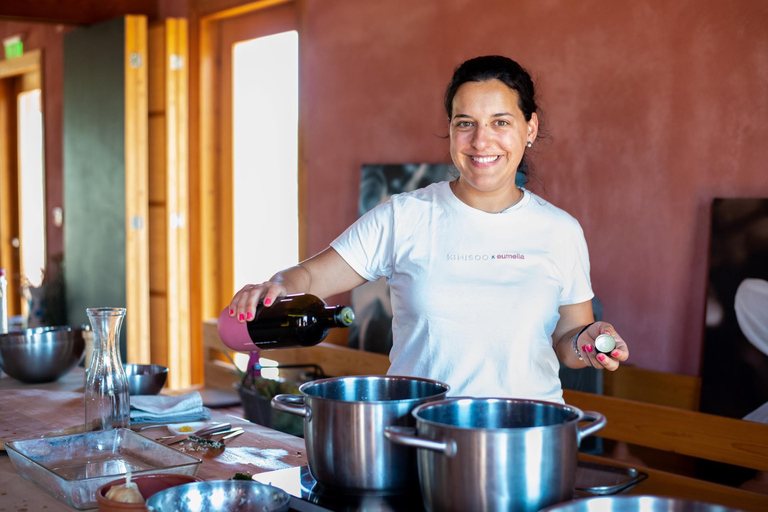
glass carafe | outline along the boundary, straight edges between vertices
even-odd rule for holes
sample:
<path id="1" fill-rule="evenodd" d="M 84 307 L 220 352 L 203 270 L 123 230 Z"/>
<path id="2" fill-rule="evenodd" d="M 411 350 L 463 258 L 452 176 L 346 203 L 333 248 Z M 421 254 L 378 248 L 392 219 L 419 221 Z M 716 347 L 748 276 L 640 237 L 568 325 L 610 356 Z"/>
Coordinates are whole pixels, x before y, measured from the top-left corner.
<path id="1" fill-rule="evenodd" d="M 130 427 L 130 403 L 128 383 L 120 357 L 119 347 L 120 329 L 126 313 L 126 308 L 87 308 L 86 311 L 92 327 L 94 347 L 86 380 L 85 393 L 85 431 L 91 431 Z"/>

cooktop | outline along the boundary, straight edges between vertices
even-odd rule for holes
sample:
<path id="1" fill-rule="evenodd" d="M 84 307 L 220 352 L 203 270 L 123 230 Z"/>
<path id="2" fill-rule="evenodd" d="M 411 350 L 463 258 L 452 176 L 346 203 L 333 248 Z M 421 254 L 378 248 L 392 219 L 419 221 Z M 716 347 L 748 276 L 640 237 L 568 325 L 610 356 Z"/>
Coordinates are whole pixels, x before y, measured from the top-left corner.
<path id="1" fill-rule="evenodd" d="M 398 494 L 390 494 L 378 492 L 358 492 L 346 490 L 342 491 L 326 488 L 315 480 L 307 466 L 286 469 L 266 472 L 255 475 L 253 479 L 282 489 L 291 495 L 290 512 L 420 512 L 425 511 L 417 482 L 414 489 Z"/>
<path id="2" fill-rule="evenodd" d="M 348 490 L 335 490 L 326 488 L 315 480 L 307 466 L 303 466 L 257 474 L 253 479 L 282 489 L 291 495 L 290 510 L 294 512 L 425 512 L 417 481 L 414 488 L 401 494 L 367 493 L 358 493 Z M 579 461 L 575 477 L 574 499 L 619 494 L 623 494 L 648 477 L 646 473 L 635 469 L 584 461 Z"/>

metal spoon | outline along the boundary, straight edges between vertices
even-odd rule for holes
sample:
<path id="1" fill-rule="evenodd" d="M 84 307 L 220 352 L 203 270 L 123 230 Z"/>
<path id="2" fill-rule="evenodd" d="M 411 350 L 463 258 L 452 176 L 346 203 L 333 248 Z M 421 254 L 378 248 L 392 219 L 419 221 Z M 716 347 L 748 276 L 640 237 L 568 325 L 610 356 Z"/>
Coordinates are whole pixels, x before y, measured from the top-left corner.
<path id="1" fill-rule="evenodd" d="M 204 437 L 204 436 L 226 431 L 231 429 L 231 423 L 219 423 L 221 424 L 210 425 L 199 430 L 191 433 L 180 434 L 175 436 L 168 436 L 157 439 L 158 442 L 167 446 L 183 441 L 192 436 Z"/>

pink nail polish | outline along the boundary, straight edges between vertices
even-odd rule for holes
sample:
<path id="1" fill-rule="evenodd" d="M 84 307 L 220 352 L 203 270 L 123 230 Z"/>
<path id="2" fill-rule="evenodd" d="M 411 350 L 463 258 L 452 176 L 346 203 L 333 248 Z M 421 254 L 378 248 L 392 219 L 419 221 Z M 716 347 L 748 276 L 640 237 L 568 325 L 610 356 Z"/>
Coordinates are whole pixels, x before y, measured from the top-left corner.
<path id="1" fill-rule="evenodd" d="M 246 315 L 247 320 L 251 320 L 253 316 L 251 312 L 248 312 Z"/>
<path id="2" fill-rule="evenodd" d="M 586 350 L 591 353 L 593 350 L 591 345 L 586 345 Z"/>
<path id="3" fill-rule="evenodd" d="M 598 361 L 603 362 L 605 359 L 605 355 L 603 354 L 599 354 L 597 357 Z"/>
<path id="4" fill-rule="evenodd" d="M 238 319 L 240 321 L 244 320 L 244 316 L 243 314 L 239 314 Z"/>
<path id="5" fill-rule="evenodd" d="M 271 304 L 272 300 L 269 298 L 268 298 L 264 300 L 264 305 L 268 305 L 267 306 Z"/>
<path id="6" fill-rule="evenodd" d="M 618 357 L 619 353 L 618 351 L 613 351 L 611 354 L 612 357 Z"/>
<path id="7" fill-rule="evenodd" d="M 584 345 L 581 347 L 581 351 L 586 352 L 587 350 L 586 345 Z"/>
<path id="8" fill-rule="evenodd" d="M 234 310 L 230 309 L 229 311 L 229 315 L 232 316 L 234 315 Z"/>

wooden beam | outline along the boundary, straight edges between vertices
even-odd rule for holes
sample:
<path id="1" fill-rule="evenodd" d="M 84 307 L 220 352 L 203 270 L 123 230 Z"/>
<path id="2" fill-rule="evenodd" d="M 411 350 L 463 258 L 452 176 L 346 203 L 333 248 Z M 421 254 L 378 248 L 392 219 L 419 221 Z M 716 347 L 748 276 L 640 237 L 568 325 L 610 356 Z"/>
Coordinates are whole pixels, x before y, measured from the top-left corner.
<path id="1" fill-rule="evenodd" d="M 149 321 L 150 296 L 149 287 L 149 263 L 148 132 L 148 81 L 147 20 L 145 16 L 125 16 L 124 66 L 125 74 L 125 164 L 126 216 L 126 300 L 128 313 L 126 317 L 127 333 L 127 361 L 142 364 L 151 363 Z"/>
<path id="2" fill-rule="evenodd" d="M 200 14 L 208 21 L 225 19 L 238 16 L 259 10 L 265 9 L 284 4 L 293 2 L 295 0 L 259 0 L 255 1 L 251 0 L 198 0 Z"/>
<path id="3" fill-rule="evenodd" d="M 21 20 L 35 22 L 42 22 L 87 25 L 120 17 L 127 14 L 144 15 L 150 18 L 158 17 L 158 0 L 69 0 L 65 1 L 55 0 L 24 0 L 4 2 L 1 18 Z"/>
<path id="4" fill-rule="evenodd" d="M 768 425 L 714 415 L 581 392 L 564 390 L 565 402 L 583 410 L 597 411 L 606 417 L 608 425 L 596 434 L 604 438 L 700 458 L 764 471 L 768 471 Z"/>
<path id="5" fill-rule="evenodd" d="M 39 72 L 41 67 L 42 51 L 38 49 L 27 52 L 20 56 L 10 59 L 5 59 L 0 62 L 0 79 L 7 78 L 13 76 L 17 76 L 36 71 Z"/>
<path id="6" fill-rule="evenodd" d="M 699 410 L 701 379 L 697 377 L 648 370 L 622 364 L 620 371 L 603 373 L 604 395 L 695 411 Z"/>

